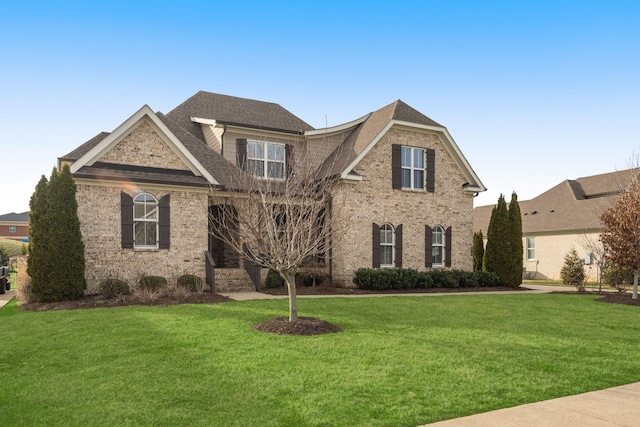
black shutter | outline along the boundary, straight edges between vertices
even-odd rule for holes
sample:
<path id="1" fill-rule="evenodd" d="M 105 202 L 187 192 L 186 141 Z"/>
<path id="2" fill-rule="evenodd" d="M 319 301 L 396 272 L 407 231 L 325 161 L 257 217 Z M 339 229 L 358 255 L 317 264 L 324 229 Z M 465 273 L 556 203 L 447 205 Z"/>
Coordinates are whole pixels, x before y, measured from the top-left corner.
<path id="1" fill-rule="evenodd" d="M 402 146 L 397 144 L 392 144 L 392 189 L 402 189 L 402 173 L 401 160 Z"/>
<path id="2" fill-rule="evenodd" d="M 158 204 L 159 212 L 159 249 L 170 249 L 170 196 L 171 195 L 167 194 L 159 200 L 159 206 Z"/>
<path id="3" fill-rule="evenodd" d="M 429 268 L 432 267 L 433 263 L 432 247 L 433 241 L 432 228 L 425 224 L 425 267 Z"/>
<path id="4" fill-rule="evenodd" d="M 402 223 L 395 228 L 395 267 L 402 268 Z"/>
<path id="5" fill-rule="evenodd" d="M 133 198 L 126 193 L 121 191 L 121 242 L 122 248 L 133 248 L 134 239 L 133 236 Z"/>
<path id="6" fill-rule="evenodd" d="M 431 149 L 426 149 L 427 165 L 427 192 L 435 192 L 435 150 Z"/>
<path id="7" fill-rule="evenodd" d="M 445 266 L 447 267 L 451 267 L 452 263 L 451 264 L 452 244 L 452 228 L 448 227 L 445 232 Z"/>
<path id="8" fill-rule="evenodd" d="M 285 176 L 290 176 L 292 172 L 292 149 L 291 145 L 287 144 L 286 146 L 285 144 Z"/>
<path id="9" fill-rule="evenodd" d="M 375 223 L 373 223 L 372 232 L 372 264 L 373 268 L 380 268 L 380 227 Z"/>
<path id="10" fill-rule="evenodd" d="M 246 171 L 247 146 L 247 139 L 236 139 L 236 148 L 237 166 Z"/>

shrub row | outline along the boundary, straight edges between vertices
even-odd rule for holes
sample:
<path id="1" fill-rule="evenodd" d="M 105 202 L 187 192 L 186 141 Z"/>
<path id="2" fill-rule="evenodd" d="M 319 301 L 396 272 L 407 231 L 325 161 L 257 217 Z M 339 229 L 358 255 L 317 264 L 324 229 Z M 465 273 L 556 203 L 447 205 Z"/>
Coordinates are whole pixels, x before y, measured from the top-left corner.
<path id="1" fill-rule="evenodd" d="M 453 288 L 484 287 L 499 286 L 499 279 L 496 274 L 483 271 L 477 271 L 471 272 L 459 270 L 439 270 L 421 271 L 400 268 L 394 269 L 380 269 L 360 268 L 355 273 L 353 282 L 358 288 L 372 290 L 403 289 Z"/>
<path id="2" fill-rule="evenodd" d="M 304 271 L 296 274 L 296 285 L 308 287 L 314 286 L 320 286 L 329 276 L 323 272 L 315 271 Z M 265 288 L 276 288 L 284 286 L 285 284 L 284 280 L 277 271 L 270 269 L 265 279 Z"/>
<path id="3" fill-rule="evenodd" d="M 108 299 L 114 298 L 118 296 L 130 294 L 130 288 L 128 283 L 122 280 L 116 279 L 107 279 L 101 281 L 98 286 L 98 291 Z M 157 291 L 167 286 L 168 282 L 165 277 L 157 276 L 143 276 L 137 284 L 140 289 L 151 291 Z M 201 278 L 194 275 L 186 274 L 178 278 L 177 282 L 177 286 L 188 290 L 192 292 L 202 292 L 203 282 Z"/>

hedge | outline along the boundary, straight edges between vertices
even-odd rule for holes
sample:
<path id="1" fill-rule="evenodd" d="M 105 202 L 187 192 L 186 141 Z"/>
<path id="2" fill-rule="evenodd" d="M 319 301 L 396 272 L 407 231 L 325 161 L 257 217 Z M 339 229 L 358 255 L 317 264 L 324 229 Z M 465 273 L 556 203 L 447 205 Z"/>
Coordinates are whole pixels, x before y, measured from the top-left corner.
<path id="1" fill-rule="evenodd" d="M 428 271 L 419 271 L 412 269 L 397 268 L 393 269 L 379 269 L 361 268 L 355 272 L 353 282 L 358 288 L 372 290 L 403 289 L 453 288 L 486 287 L 499 286 L 499 279 L 495 273 L 480 271 L 471 272 L 460 270 L 444 270 L 436 269 Z"/>

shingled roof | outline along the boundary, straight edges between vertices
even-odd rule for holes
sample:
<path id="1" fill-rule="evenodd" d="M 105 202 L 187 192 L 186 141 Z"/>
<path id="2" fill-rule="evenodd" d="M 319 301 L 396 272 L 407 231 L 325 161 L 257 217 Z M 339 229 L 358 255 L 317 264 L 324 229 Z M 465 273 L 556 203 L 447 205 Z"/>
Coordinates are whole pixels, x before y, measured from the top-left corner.
<path id="1" fill-rule="evenodd" d="M 191 121 L 192 117 L 214 120 L 219 123 L 268 130 L 274 130 L 292 133 L 302 133 L 308 130 L 314 130 L 311 126 L 276 103 L 266 102 L 201 91 L 200 91 L 167 114 L 170 119 L 193 135 L 203 141 L 205 140 L 200 125 Z"/>
<path id="2" fill-rule="evenodd" d="M 621 171 L 579 178 L 572 180 L 566 180 L 533 199 L 519 202 L 522 218 L 523 234 L 548 233 L 555 232 L 596 231 L 602 229 L 602 223 L 599 217 L 603 211 L 613 206 L 625 184 L 629 183 L 632 176 L 632 170 Z M 481 230 L 486 235 L 487 230 L 494 205 L 475 207 L 473 214 L 473 231 Z"/>
<path id="3" fill-rule="evenodd" d="M 21 213 L 16 213 L 14 212 L 6 214 L 0 215 L 0 222 L 8 222 L 25 223 L 29 222 L 29 211 Z"/>

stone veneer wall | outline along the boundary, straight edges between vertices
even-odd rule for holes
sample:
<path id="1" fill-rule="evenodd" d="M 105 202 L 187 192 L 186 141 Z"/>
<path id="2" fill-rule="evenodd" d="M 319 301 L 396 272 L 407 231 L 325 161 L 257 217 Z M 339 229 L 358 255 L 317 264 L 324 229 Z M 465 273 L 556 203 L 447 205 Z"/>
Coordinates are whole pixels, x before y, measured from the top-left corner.
<path id="1" fill-rule="evenodd" d="M 170 282 L 176 280 L 181 274 L 195 274 L 205 279 L 205 262 L 204 253 L 207 249 L 208 242 L 207 221 L 207 194 L 203 192 L 179 191 L 155 188 L 151 185 L 139 188 L 78 184 L 77 189 L 78 212 L 85 249 L 86 268 L 85 275 L 89 291 L 95 289 L 101 280 L 109 278 L 118 278 L 126 281 L 133 286 L 143 274 L 165 276 Z M 133 196 L 142 191 L 148 192 L 158 199 L 169 193 L 171 194 L 170 207 L 170 250 L 145 250 L 123 249 L 121 243 L 120 194 L 121 190 Z"/>
<path id="2" fill-rule="evenodd" d="M 372 268 L 372 223 L 381 224 L 403 225 L 403 267 L 425 271 L 425 225 L 433 226 L 452 227 L 452 269 L 472 270 L 472 195 L 463 193 L 462 187 L 466 180 L 453 160 L 445 150 L 437 134 L 394 127 L 389 130 L 356 167 L 356 172 L 362 175 L 362 181 L 354 183 L 344 183 L 336 193 L 334 201 L 334 211 L 346 224 L 333 250 L 333 267 L 332 276 L 335 283 L 351 286 L 354 271 L 361 267 Z M 391 170 L 391 144 L 434 149 L 436 153 L 435 168 L 435 192 L 399 190 L 392 189 Z"/>

